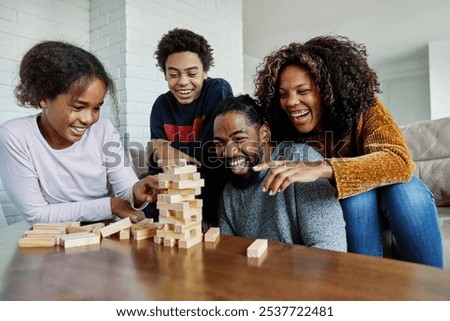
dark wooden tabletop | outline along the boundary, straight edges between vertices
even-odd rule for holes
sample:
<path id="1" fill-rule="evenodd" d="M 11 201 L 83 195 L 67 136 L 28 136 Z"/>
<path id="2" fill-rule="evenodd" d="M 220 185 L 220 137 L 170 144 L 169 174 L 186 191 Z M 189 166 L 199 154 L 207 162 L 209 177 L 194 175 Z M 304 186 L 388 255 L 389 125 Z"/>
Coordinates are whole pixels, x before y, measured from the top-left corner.
<path id="1" fill-rule="evenodd" d="M 129 240 L 120 240 L 115 236 L 103 239 L 100 245 L 64 249 L 58 246 L 51 248 L 18 248 L 18 240 L 29 227 L 25 221 L 0 229 L 0 300 L 134 300 L 209 300 L 213 301 L 228 300 L 288 300 L 450 300 L 450 271 L 392 260 L 345 253 L 341 253 L 273 242 L 269 242 L 267 254 L 259 260 L 246 258 L 246 249 L 254 240 L 240 237 L 221 236 L 216 243 L 201 243 L 189 249 L 170 248 L 153 243 L 152 239 L 139 241 Z"/>

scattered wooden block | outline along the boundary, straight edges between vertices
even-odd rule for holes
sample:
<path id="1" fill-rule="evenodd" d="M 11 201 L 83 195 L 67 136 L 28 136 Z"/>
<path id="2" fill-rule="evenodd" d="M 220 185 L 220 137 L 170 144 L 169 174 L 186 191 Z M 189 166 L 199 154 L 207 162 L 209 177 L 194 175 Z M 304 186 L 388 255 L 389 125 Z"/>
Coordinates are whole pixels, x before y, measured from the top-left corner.
<path id="1" fill-rule="evenodd" d="M 268 244 L 268 240 L 266 239 L 256 239 L 247 249 L 247 257 L 258 258 L 262 256 L 267 250 Z"/>
<path id="2" fill-rule="evenodd" d="M 101 234 L 101 230 L 104 226 L 104 223 L 103 225 L 99 225 L 95 226 L 91 232 L 95 234 L 100 236 Z"/>
<path id="3" fill-rule="evenodd" d="M 87 232 L 92 232 L 96 229 L 100 229 L 104 227 L 105 225 L 105 223 L 100 222 L 98 223 L 94 223 L 80 226 L 80 228 Z"/>
<path id="4" fill-rule="evenodd" d="M 126 228 L 128 229 L 121 230 L 119 233 L 119 239 L 122 240 L 130 239 L 131 232 L 131 228 Z"/>
<path id="5" fill-rule="evenodd" d="M 100 236 L 96 234 L 89 232 L 81 232 L 79 233 L 67 234 L 60 236 L 60 241 L 62 246 L 66 248 L 96 244 L 100 244 Z"/>
<path id="6" fill-rule="evenodd" d="M 146 218 L 142 220 L 137 223 L 133 224 L 133 226 L 138 227 L 145 226 L 145 225 L 153 223 L 153 219 Z"/>
<path id="7" fill-rule="evenodd" d="M 29 234 L 24 237 L 26 238 L 34 238 L 32 239 L 41 238 L 39 239 L 46 238 L 54 238 L 55 240 L 55 245 L 59 245 L 60 244 L 59 240 L 59 236 L 64 234 L 53 235 L 49 235 L 41 234 L 43 235 L 37 234 Z"/>
<path id="8" fill-rule="evenodd" d="M 81 227 L 73 226 L 69 226 L 66 231 L 67 231 L 67 234 L 79 233 L 82 232 L 91 232 L 88 230 L 84 229 Z"/>
<path id="9" fill-rule="evenodd" d="M 66 229 L 71 226 L 80 226 L 81 223 L 79 222 L 64 222 L 60 223 L 37 223 L 32 226 L 33 230 L 42 229 L 48 230 L 53 229 L 62 229 L 60 228 Z"/>
<path id="10" fill-rule="evenodd" d="M 130 228 L 132 225 L 132 223 L 129 217 L 128 217 L 115 222 L 110 224 L 100 229 L 101 234 L 103 237 L 107 237 L 118 232 L 119 232 L 124 229 Z"/>
<path id="11" fill-rule="evenodd" d="M 66 234 L 66 230 L 65 228 L 63 229 L 53 229 L 45 230 L 47 229 L 28 230 L 24 232 L 24 236 L 28 237 L 29 236 L 37 236 L 35 235 L 44 236 L 56 236 L 64 234 Z"/>
<path id="12" fill-rule="evenodd" d="M 19 247 L 52 247 L 56 245 L 56 238 L 54 237 L 24 237 L 19 240 Z"/>
<path id="13" fill-rule="evenodd" d="M 219 238 L 220 234 L 220 228 L 218 227 L 212 227 L 205 233 L 204 237 L 204 241 L 207 242 L 214 242 Z"/>

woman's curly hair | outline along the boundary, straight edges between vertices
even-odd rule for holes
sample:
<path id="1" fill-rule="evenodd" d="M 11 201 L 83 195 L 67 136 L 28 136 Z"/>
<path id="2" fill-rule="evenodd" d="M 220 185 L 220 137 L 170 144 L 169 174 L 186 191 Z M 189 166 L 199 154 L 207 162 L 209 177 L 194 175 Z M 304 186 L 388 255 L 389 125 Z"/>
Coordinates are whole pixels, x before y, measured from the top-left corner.
<path id="1" fill-rule="evenodd" d="M 209 71 L 210 68 L 214 66 L 213 54 L 213 50 L 204 37 L 186 29 L 175 28 L 163 36 L 160 41 L 154 54 L 157 61 L 157 66 L 165 73 L 165 64 L 168 56 L 174 53 L 189 51 L 197 54 L 201 60 L 205 71 Z"/>
<path id="2" fill-rule="evenodd" d="M 20 80 L 16 87 L 14 92 L 19 105 L 26 107 L 40 108 L 40 101 L 47 99 L 54 99 L 60 94 L 73 90 L 80 91 L 86 88 L 86 87 L 94 77 L 101 79 L 115 102 L 115 88 L 113 80 L 104 68 L 102 64 L 92 53 L 88 52 L 81 48 L 65 42 L 57 41 L 44 41 L 35 45 L 26 53 L 22 59 L 19 72 Z"/>
<path id="3" fill-rule="evenodd" d="M 259 67 L 255 81 L 255 94 L 260 104 L 268 114 L 269 121 L 274 139 L 291 139 L 298 135 L 293 125 L 284 112 L 282 114 L 279 102 L 279 75 L 287 66 L 294 65 L 306 68 L 316 85 L 321 97 L 324 110 L 324 122 L 326 130 L 332 130 L 335 134 L 344 135 L 350 132 L 360 114 L 366 111 L 376 103 L 376 94 L 381 92 L 377 74 L 368 66 L 366 49 L 364 45 L 356 43 L 343 36 L 319 36 L 311 39 L 303 44 L 295 43 L 285 46 L 267 56 Z"/>

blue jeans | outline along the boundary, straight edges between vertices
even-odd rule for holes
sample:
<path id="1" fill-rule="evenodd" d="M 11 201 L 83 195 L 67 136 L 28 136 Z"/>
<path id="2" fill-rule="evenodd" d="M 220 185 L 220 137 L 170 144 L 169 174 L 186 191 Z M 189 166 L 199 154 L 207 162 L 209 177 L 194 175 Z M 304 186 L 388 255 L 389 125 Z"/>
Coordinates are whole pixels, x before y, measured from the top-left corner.
<path id="1" fill-rule="evenodd" d="M 395 238 L 401 260 L 443 268 L 443 252 L 436 205 L 432 194 L 425 184 L 414 176 L 410 182 L 384 186 L 341 200 L 341 205 L 343 210 L 346 223 L 348 250 L 350 252 L 374 256 L 383 256 L 382 230 L 382 218 L 386 219 Z"/>

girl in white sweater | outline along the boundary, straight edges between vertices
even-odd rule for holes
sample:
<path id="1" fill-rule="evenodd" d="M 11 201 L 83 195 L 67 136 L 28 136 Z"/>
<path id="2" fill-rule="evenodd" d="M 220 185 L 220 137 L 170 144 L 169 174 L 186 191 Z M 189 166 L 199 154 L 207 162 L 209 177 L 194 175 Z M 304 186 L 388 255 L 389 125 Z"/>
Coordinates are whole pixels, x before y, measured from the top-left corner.
<path id="1" fill-rule="evenodd" d="M 99 120 L 101 107 L 108 90 L 114 101 L 114 83 L 99 60 L 92 54 L 76 46 L 58 41 L 45 41 L 34 46 L 23 57 L 20 67 L 20 80 L 15 92 L 19 105 L 41 109 L 40 113 L 11 120 L 6 122 L 0 126 L 0 175 L 7 194 L 29 223 L 45 222 L 92 221 L 111 219 L 114 215 L 120 218 L 130 217 L 133 222 L 137 222 L 145 218 L 142 208 L 149 202 L 155 202 L 158 184 L 156 176 L 149 176 L 139 181 L 125 157 L 119 134 L 108 119 Z"/>

